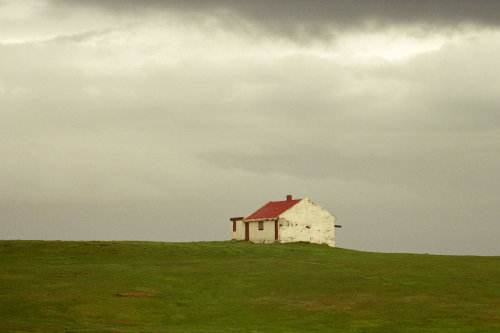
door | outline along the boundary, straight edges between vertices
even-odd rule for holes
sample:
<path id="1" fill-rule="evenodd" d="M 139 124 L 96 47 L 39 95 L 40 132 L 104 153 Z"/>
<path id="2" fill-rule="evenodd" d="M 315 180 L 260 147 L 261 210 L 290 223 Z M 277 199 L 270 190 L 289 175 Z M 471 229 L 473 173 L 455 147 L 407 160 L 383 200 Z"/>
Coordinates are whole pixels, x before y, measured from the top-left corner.
<path id="1" fill-rule="evenodd" d="M 245 223 L 245 240 L 248 241 L 249 241 L 249 223 Z"/>

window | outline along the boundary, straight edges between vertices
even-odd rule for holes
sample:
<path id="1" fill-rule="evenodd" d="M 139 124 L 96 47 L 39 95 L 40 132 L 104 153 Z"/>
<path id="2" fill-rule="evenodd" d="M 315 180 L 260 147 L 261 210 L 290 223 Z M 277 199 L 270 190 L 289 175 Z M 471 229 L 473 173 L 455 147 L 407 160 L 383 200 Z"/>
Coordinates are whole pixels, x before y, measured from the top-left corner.
<path id="1" fill-rule="evenodd" d="M 233 232 L 236 232 L 236 221 L 232 221 L 233 223 Z"/>
<path id="2" fill-rule="evenodd" d="M 258 230 L 263 230 L 264 228 L 263 222 L 258 222 Z"/>

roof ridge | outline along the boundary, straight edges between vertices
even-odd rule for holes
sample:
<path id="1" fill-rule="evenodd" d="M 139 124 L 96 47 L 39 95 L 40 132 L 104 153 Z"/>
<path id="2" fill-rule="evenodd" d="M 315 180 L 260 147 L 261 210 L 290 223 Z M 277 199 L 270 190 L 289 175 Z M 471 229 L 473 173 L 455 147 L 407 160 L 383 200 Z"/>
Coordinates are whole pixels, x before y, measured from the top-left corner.
<path id="1" fill-rule="evenodd" d="M 250 220 L 266 218 L 275 218 L 291 208 L 303 199 L 292 199 L 294 200 L 274 201 L 270 201 L 265 204 L 244 219 L 245 220 Z"/>

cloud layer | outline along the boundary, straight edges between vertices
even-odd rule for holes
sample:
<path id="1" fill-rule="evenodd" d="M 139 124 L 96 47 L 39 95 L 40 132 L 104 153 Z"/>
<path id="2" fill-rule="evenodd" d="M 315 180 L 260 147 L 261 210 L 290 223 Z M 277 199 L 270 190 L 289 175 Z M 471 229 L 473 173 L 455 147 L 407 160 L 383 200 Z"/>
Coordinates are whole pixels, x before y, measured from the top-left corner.
<path id="1" fill-rule="evenodd" d="M 500 163 L 500 81 L 500 34 L 493 1 L 425 2 L 313 2 L 222 2 L 36 1 L 24 7 L 17 2 L 3 2 L 0 9 L 0 51 L 0 186 L 7 190 L 0 192 L 0 238 L 84 239 L 146 239 L 171 241 L 228 239 L 228 216 L 248 214 L 269 200 L 279 200 L 290 192 L 297 197 L 308 196 L 335 214 L 344 228 L 337 232 L 338 246 L 367 250 L 478 254 L 497 254 Z"/>
<path id="2" fill-rule="evenodd" d="M 160 11 L 191 14 L 203 17 L 210 16 L 227 16 L 234 20 L 238 19 L 252 22 L 270 29 L 292 34 L 298 33 L 302 29 L 316 34 L 327 28 L 347 29 L 376 28 L 389 26 L 414 25 L 421 25 L 427 28 L 440 27 L 446 27 L 455 28 L 462 24 L 470 24 L 490 26 L 498 26 L 500 20 L 497 14 L 498 4 L 495 0 L 446 0 L 437 2 L 428 0 L 421 1 L 401 0 L 366 1 L 356 2 L 343 0 L 313 1 L 294 0 L 288 1 L 247 1 L 243 0 L 171 1 L 155 0 L 135 1 L 131 0 L 89 1 L 77 0 L 75 1 L 59 1 L 58 5 L 68 6 L 93 6 L 100 9 L 114 12 L 129 13 L 135 13 L 139 11 Z"/>

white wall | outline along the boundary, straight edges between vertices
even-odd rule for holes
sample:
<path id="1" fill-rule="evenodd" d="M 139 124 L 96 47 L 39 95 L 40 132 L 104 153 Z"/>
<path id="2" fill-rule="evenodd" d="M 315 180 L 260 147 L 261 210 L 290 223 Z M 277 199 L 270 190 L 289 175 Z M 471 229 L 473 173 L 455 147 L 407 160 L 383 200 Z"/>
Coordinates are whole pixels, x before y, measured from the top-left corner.
<path id="1" fill-rule="evenodd" d="M 307 197 L 291 208 L 280 215 L 279 220 L 279 241 L 284 243 L 301 241 L 322 244 L 327 244 L 333 247 L 335 243 L 334 232 L 334 227 L 336 218 L 330 213 Z"/>
<path id="2" fill-rule="evenodd" d="M 238 220 L 237 222 L 236 220 L 236 232 L 233 232 L 233 224 L 232 220 L 230 223 L 231 233 L 231 239 L 234 240 L 245 240 L 245 226 L 242 220 Z"/>
<path id="3" fill-rule="evenodd" d="M 258 222 L 249 222 L 249 241 L 256 243 L 270 243 L 275 242 L 275 224 L 274 220 L 263 221 L 264 230 L 258 230 Z"/>

